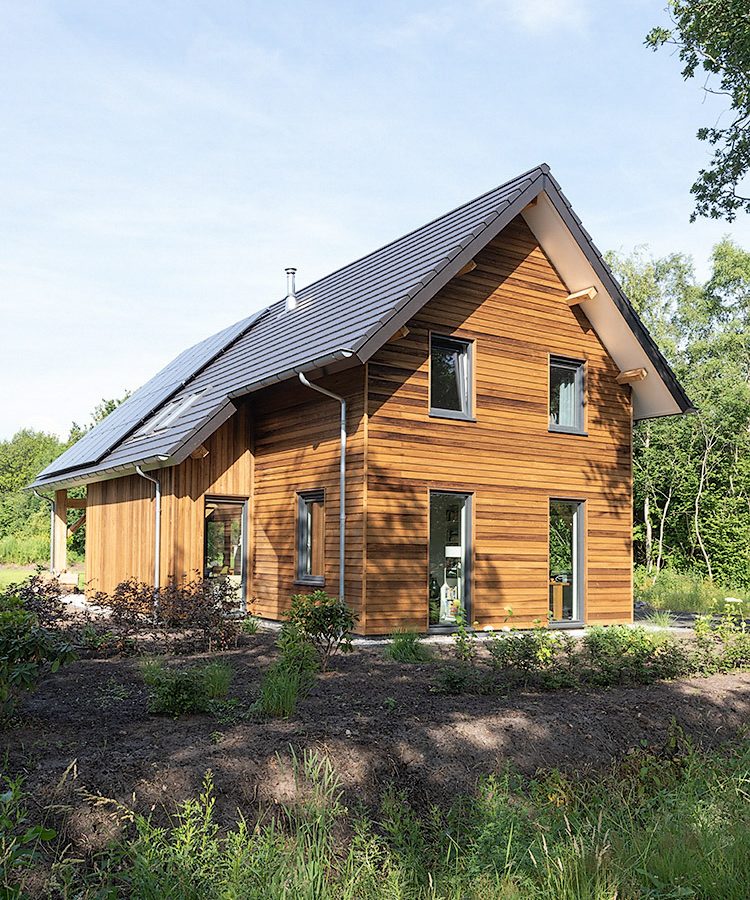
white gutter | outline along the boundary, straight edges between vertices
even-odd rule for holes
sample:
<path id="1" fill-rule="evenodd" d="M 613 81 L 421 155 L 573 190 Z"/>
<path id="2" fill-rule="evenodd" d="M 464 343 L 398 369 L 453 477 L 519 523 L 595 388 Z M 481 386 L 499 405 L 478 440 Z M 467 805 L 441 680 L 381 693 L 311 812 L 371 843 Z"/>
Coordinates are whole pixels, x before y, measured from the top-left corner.
<path id="1" fill-rule="evenodd" d="M 345 504 L 346 476 L 346 443 L 347 439 L 346 426 L 346 399 L 318 385 L 311 383 L 304 374 L 300 372 L 298 378 L 302 384 L 331 398 L 340 403 L 341 412 L 340 421 L 340 489 L 339 536 L 339 600 L 343 602 L 345 593 L 345 551 L 346 547 L 345 534 L 346 513 Z M 351 351 L 340 351 L 345 354 Z"/>
<path id="2" fill-rule="evenodd" d="M 155 516 L 154 557 L 154 590 L 158 591 L 160 584 L 160 541 L 161 519 L 161 490 L 160 479 L 152 477 L 144 473 L 140 466 L 136 465 L 135 470 L 138 475 L 155 484 Z"/>

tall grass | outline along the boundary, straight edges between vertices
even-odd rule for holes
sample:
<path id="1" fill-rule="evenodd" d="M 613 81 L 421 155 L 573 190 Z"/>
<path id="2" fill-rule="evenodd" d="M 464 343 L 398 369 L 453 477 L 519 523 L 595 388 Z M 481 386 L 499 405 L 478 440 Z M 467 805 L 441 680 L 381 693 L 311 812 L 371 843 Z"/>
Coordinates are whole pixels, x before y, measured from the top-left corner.
<path id="1" fill-rule="evenodd" d="M 417 663 L 428 662 L 433 658 L 429 647 L 423 643 L 418 633 L 412 630 L 400 630 L 393 633 L 390 644 L 386 648 L 386 655 L 395 661 L 407 663 Z"/>
<path id="2" fill-rule="evenodd" d="M 28 536 L 6 535 L 0 538 L 0 563 L 4 564 L 27 565 L 49 563 L 49 537 L 40 536 Z"/>
<path id="3" fill-rule="evenodd" d="M 510 772 L 485 779 L 474 797 L 465 797 L 448 808 L 415 809 L 396 786 L 385 791 L 377 811 L 349 810 L 343 805 L 341 786 L 328 759 L 308 751 L 293 760 L 299 800 L 258 823 L 241 818 L 227 833 L 218 831 L 210 773 L 200 796 L 184 804 L 169 828 L 159 828 L 145 818 L 136 817 L 135 834 L 97 861 L 97 871 L 78 878 L 76 897 L 203 898 L 300 898 L 310 900 L 402 898 L 406 900 L 458 900 L 462 898 L 518 900 L 616 900 L 640 897 L 745 899 L 750 878 L 750 746 L 723 753 L 701 753 L 685 746 L 677 734 L 661 753 L 636 752 L 605 774 L 573 777 L 553 771 L 528 780 Z"/>
<path id="4" fill-rule="evenodd" d="M 728 596 L 736 597 L 745 600 L 750 600 L 750 591 L 734 586 L 727 586 L 716 584 L 698 573 L 681 573 L 671 569 L 663 569 L 654 577 L 646 574 L 644 569 L 636 569 L 634 583 L 635 599 L 645 602 L 656 609 L 677 612 L 686 612 L 705 613 Z"/>

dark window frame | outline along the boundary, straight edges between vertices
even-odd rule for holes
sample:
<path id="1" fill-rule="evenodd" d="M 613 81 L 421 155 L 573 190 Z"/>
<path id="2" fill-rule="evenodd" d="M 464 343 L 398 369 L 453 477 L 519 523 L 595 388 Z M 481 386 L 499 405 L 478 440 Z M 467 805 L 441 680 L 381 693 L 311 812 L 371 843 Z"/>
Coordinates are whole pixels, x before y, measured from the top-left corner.
<path id="1" fill-rule="evenodd" d="M 586 360 L 550 354 L 548 364 L 548 428 L 549 432 L 586 436 Z M 575 409 L 576 423 L 572 426 L 559 424 L 552 421 L 552 374 L 554 366 L 574 371 Z"/>
<path id="2" fill-rule="evenodd" d="M 469 421 L 475 421 L 474 410 L 474 341 L 464 338 L 445 335 L 432 331 L 429 336 L 429 415 L 433 417 Z M 433 402 L 432 391 L 433 365 L 433 348 L 435 344 L 452 349 L 460 348 L 463 353 L 463 364 L 460 376 L 463 384 L 459 384 L 459 390 L 462 407 L 459 411 L 435 406 Z"/>
<path id="3" fill-rule="evenodd" d="M 295 584 L 321 587 L 325 585 L 325 489 L 311 489 L 296 492 L 296 549 L 295 572 Z M 322 531 L 323 548 L 322 555 L 324 570 L 322 574 L 316 574 L 307 571 L 307 567 L 312 568 L 312 560 L 314 555 L 310 539 L 311 519 L 308 504 L 314 502 L 321 503 L 323 516 Z"/>
<path id="4" fill-rule="evenodd" d="M 249 557 L 249 498 L 231 495 L 225 496 L 214 494 L 204 496 L 203 552 L 202 571 L 206 578 L 205 566 L 207 543 L 207 534 L 205 508 L 208 504 L 237 506 L 241 508 L 241 554 L 242 572 L 240 586 L 240 610 L 244 613 L 247 609 L 247 600 L 250 562 Z"/>

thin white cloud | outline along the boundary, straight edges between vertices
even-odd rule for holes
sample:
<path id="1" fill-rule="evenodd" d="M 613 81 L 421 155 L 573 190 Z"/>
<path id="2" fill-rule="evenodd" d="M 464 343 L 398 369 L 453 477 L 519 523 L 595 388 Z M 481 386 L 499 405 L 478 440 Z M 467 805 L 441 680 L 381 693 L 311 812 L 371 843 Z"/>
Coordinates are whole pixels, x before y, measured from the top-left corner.
<path id="1" fill-rule="evenodd" d="M 587 25 L 589 18 L 588 3 L 584 0 L 486 0 L 485 5 L 523 29 L 533 33 L 542 33 L 561 30 L 580 30 Z"/>

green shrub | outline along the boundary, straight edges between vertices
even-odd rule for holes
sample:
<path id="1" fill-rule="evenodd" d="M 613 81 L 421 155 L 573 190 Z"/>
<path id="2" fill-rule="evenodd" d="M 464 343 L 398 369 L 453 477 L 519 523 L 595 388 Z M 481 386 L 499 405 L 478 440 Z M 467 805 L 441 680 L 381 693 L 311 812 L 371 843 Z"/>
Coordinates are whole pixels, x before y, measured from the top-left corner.
<path id="1" fill-rule="evenodd" d="M 296 626 L 317 649 L 321 658 L 321 668 L 325 672 L 330 658 L 339 651 L 346 653 L 352 651 L 351 633 L 355 626 L 357 617 L 345 602 L 330 596 L 325 591 L 319 590 L 309 594 L 297 594 L 292 597 L 291 606 L 287 614 L 290 623 Z"/>
<path id="2" fill-rule="evenodd" d="M 630 683 L 649 683 L 662 679 L 669 679 L 688 674 L 694 669 L 694 663 L 687 645 L 668 634 L 650 633 L 641 627 L 615 626 L 594 626 L 588 629 L 583 639 L 583 649 L 588 668 L 584 676 L 586 681 L 602 686 Z"/>
<path id="3" fill-rule="evenodd" d="M 176 716 L 210 711 L 212 702 L 226 698 L 232 675 L 231 669 L 228 665 L 217 661 L 204 666 L 197 666 L 185 669 L 172 669 L 165 667 L 159 660 L 149 660 L 142 663 L 141 670 L 144 681 L 150 689 L 148 707 L 149 713 Z"/>
<path id="4" fill-rule="evenodd" d="M 421 663 L 431 661 L 433 656 L 430 650 L 422 641 L 418 633 L 411 630 L 400 630 L 393 633 L 390 644 L 386 648 L 386 655 L 395 661 L 407 663 Z"/>
<path id="5" fill-rule="evenodd" d="M 56 672 L 60 666 L 73 660 L 75 656 L 72 646 L 53 631 L 41 626 L 36 613 L 26 608 L 21 597 L 14 593 L 12 585 L 9 590 L 0 595 L 0 717 L 6 717 L 12 713 L 21 695 L 33 689 L 46 672 Z"/>
<path id="6" fill-rule="evenodd" d="M 750 630 L 745 622 L 750 604 L 735 600 L 728 600 L 714 607 L 711 613 L 700 617 L 696 620 L 695 629 L 697 650 L 696 657 L 696 668 L 705 674 L 729 671 L 750 666 Z"/>
<path id="7" fill-rule="evenodd" d="M 534 628 L 527 630 L 514 630 L 507 633 L 492 633 L 487 642 L 487 647 L 490 657 L 491 665 L 498 671 L 520 673 L 524 675 L 544 671 L 552 667 L 557 662 L 557 654 L 571 638 L 559 631 L 553 631 L 537 623 Z"/>

